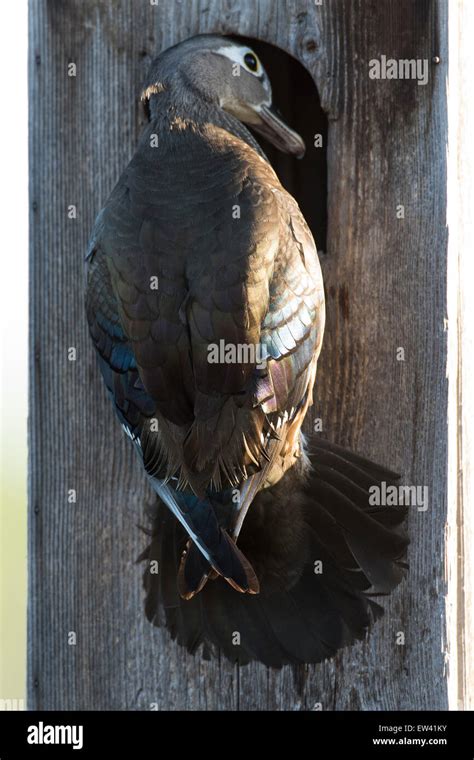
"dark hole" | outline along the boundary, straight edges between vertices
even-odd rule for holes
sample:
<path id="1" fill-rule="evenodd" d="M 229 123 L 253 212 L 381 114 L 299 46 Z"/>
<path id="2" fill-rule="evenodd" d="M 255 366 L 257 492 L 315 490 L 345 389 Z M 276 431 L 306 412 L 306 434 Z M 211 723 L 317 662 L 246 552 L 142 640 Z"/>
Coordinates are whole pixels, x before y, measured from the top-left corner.
<path id="1" fill-rule="evenodd" d="M 302 136 L 306 145 L 306 155 L 301 161 L 286 155 L 255 134 L 285 188 L 295 197 L 313 234 L 319 252 L 326 252 L 327 220 L 327 140 L 328 124 L 326 115 L 321 106 L 319 95 L 315 84 L 310 74 L 301 63 L 281 49 L 256 39 L 232 36 L 238 41 L 251 47 L 259 56 L 272 84 L 274 104 L 282 114 L 287 124 Z M 315 138 L 318 134 L 322 136 L 322 147 L 315 147 Z"/>
<path id="2" fill-rule="evenodd" d="M 150 119 L 150 110 L 149 101 L 147 100 L 140 100 L 140 105 L 144 116 L 143 119 L 139 119 L 143 122 L 148 122 Z"/>

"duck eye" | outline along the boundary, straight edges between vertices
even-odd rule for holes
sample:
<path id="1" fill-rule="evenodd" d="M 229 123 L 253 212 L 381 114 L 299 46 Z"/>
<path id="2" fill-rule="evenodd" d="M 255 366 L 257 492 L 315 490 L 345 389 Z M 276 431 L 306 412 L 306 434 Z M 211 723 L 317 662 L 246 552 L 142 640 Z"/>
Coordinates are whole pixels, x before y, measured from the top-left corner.
<path id="1" fill-rule="evenodd" d="M 248 69 L 253 72 L 256 72 L 258 68 L 258 61 L 256 57 L 253 53 L 247 53 L 244 58 L 244 61 Z"/>

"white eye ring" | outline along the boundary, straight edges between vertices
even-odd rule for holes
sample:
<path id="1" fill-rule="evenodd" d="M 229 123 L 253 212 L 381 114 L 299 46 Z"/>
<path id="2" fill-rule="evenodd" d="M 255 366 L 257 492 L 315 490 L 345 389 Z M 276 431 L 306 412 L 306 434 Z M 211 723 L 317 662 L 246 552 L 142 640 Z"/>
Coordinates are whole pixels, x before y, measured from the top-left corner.
<path id="1" fill-rule="evenodd" d="M 261 65 L 259 59 L 253 51 L 249 50 L 243 55 L 243 65 L 246 70 L 253 74 L 258 76 L 261 72 Z"/>
<path id="2" fill-rule="evenodd" d="M 234 63 L 236 63 L 247 72 L 257 76 L 261 76 L 263 72 L 263 67 L 257 55 L 250 48 L 230 46 L 226 46 L 214 51 L 218 54 L 225 56 Z M 251 56 L 256 61 L 256 69 L 251 68 L 246 62 L 246 56 Z"/>

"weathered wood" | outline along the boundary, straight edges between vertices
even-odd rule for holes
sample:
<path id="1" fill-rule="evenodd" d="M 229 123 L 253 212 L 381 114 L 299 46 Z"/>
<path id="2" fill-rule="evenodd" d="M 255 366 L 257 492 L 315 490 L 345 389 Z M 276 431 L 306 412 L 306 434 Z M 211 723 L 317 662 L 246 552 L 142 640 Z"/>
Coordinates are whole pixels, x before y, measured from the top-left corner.
<path id="1" fill-rule="evenodd" d="M 474 375 L 474 331 L 473 306 L 469 291 L 474 278 L 474 262 L 472 258 L 474 186 L 474 164 L 472 158 L 472 137 L 474 126 L 474 108 L 471 98 L 465 96 L 474 75 L 474 64 L 469 46 L 474 30 L 473 6 L 466 0 L 461 0 L 451 9 L 449 28 L 450 65 L 449 69 L 448 148 L 448 223 L 449 227 L 448 278 L 449 356 L 448 361 L 449 393 L 449 474 L 447 540 L 448 602 L 449 693 L 450 704 L 455 708 L 472 710 L 474 706 L 474 661 L 472 643 L 474 632 L 474 617 L 473 594 L 474 585 L 473 538 L 474 529 L 472 505 L 474 476 L 473 457 L 473 406 L 472 379 Z"/>
<path id="2" fill-rule="evenodd" d="M 177 709 L 311 709 L 319 702 L 324 710 L 446 708 L 444 540 L 446 513 L 446 255 L 447 3 L 442 0 L 329 0 L 318 6 L 309 0 L 172 0 L 153 5 L 145 0 L 71 0 L 67 2 L 30 0 L 31 320 L 29 666 L 29 707 L 47 709 Z M 188 655 L 147 623 L 142 611 L 141 568 L 132 563 L 146 541 L 135 526 L 143 520 L 143 501 L 150 496 L 132 450 L 113 419 L 88 338 L 83 310 L 83 256 L 92 222 L 133 151 L 143 118 L 136 97 L 150 58 L 159 50 L 196 33 L 208 31 L 252 36 L 276 44 L 298 58 L 311 72 L 330 120 L 329 142 L 328 245 L 322 261 L 328 296 L 328 325 L 319 373 L 315 410 L 329 438 L 400 470 L 406 482 L 429 486 L 430 504 L 427 512 L 410 511 L 410 577 L 385 604 L 386 614 L 366 641 L 338 655 L 332 663 L 275 672 L 256 664 L 238 670 L 223 661 L 204 662 Z M 430 84 L 370 80 L 368 60 L 382 56 L 430 60 Z M 77 64 L 77 77 L 68 77 L 68 62 Z M 68 361 L 68 347 L 77 348 L 77 361 Z M 405 220 L 396 219 L 398 205 L 405 205 Z M 68 503 L 68 490 L 76 489 L 77 503 Z M 77 219 L 68 218 L 68 206 L 77 206 Z M 394 642 L 399 631 L 405 634 L 404 647 Z M 77 644 L 68 644 L 68 632 L 76 632 Z M 404 347 L 405 362 L 397 361 L 398 347 Z"/>

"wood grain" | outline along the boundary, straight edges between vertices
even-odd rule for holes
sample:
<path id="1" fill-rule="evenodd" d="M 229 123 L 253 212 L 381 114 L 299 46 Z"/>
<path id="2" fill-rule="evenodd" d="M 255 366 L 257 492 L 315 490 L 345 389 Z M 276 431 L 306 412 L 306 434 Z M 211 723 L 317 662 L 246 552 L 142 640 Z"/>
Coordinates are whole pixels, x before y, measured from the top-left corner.
<path id="1" fill-rule="evenodd" d="M 473 407 L 472 380 L 474 369 L 474 321 L 472 317 L 473 307 L 469 292 L 474 276 L 474 262 L 472 257 L 474 185 L 471 136 L 474 125 L 474 108 L 471 100 L 467 95 L 466 82 L 471 80 L 474 73 L 474 64 L 469 47 L 469 41 L 474 30 L 474 18 L 472 6 L 465 0 L 461 0 L 451 8 L 449 30 L 450 63 L 449 67 L 448 132 L 448 215 L 449 237 L 448 260 L 448 322 L 449 432 L 449 455 L 447 561 L 448 586 L 447 627 L 449 655 L 449 699 L 454 708 L 472 710 L 474 706 L 474 660 L 472 646 L 474 627 L 473 591 L 474 587 L 473 536 L 474 525 L 471 506 L 473 497 L 474 472 L 473 463 Z"/>
<path id="2" fill-rule="evenodd" d="M 30 35 L 31 311 L 29 548 L 29 709 L 67 709 L 312 710 L 319 702 L 324 710 L 373 709 L 446 709 L 444 539 L 446 515 L 447 395 L 446 366 L 446 129 L 447 3 L 442 0 L 329 0 L 318 7 L 310 0 L 173 0 L 152 5 L 144 0 L 30 0 Z M 328 437 L 399 470 L 407 483 L 429 486 L 430 504 L 427 512 L 410 511 L 410 577 L 385 604 L 387 613 L 366 640 L 321 666 L 271 671 L 257 664 L 238 670 L 223 661 L 205 662 L 187 655 L 145 621 L 142 607 L 141 568 L 133 563 L 146 542 L 136 526 L 143 518 L 144 501 L 150 496 L 132 450 L 112 416 L 87 333 L 83 307 L 83 257 L 93 220 L 132 154 L 143 119 L 137 95 L 149 61 L 160 50 L 200 31 L 249 35 L 277 45 L 299 59 L 311 72 L 329 117 L 328 251 L 322 256 L 328 299 L 328 324 L 320 368 L 315 411 Z M 370 80 L 368 60 L 382 56 L 430 60 L 430 84 Z M 68 347 L 77 349 L 77 361 L 68 361 Z M 405 205 L 405 220 L 396 219 L 398 205 Z M 77 503 L 68 503 L 68 490 L 76 489 Z M 70 61 L 77 65 L 77 76 L 67 76 Z M 394 643 L 399 631 L 405 633 L 405 646 Z M 77 207 L 77 219 L 67 218 L 70 205 Z M 397 361 L 397 348 L 404 347 L 405 361 Z M 76 632 L 76 645 L 68 643 L 69 632 Z"/>

